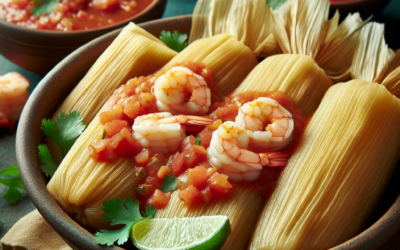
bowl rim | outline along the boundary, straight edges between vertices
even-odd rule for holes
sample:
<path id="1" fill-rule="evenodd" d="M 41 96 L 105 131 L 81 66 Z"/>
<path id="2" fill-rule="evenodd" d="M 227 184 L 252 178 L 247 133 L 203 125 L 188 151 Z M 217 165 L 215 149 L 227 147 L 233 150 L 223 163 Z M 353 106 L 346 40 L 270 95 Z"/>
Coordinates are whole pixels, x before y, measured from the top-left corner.
<path id="1" fill-rule="evenodd" d="M 330 0 L 330 8 L 334 8 L 332 9 L 339 8 L 352 8 L 364 6 L 374 3 L 381 0 L 353 0 L 349 1 L 339 1 L 331 2 Z"/>
<path id="2" fill-rule="evenodd" d="M 70 246 L 75 246 L 81 249 L 122 249 L 117 246 L 106 247 L 93 242 L 93 235 L 81 226 L 65 213 L 48 192 L 43 174 L 38 163 L 37 148 L 32 149 L 29 145 L 32 144 L 32 136 L 30 132 L 31 128 L 34 127 L 34 120 L 28 115 L 40 106 L 40 98 L 45 97 L 41 94 L 54 83 L 54 77 L 61 72 L 64 67 L 70 65 L 77 60 L 75 56 L 97 46 L 101 43 L 110 39 L 113 40 L 119 33 L 122 29 L 118 29 L 99 37 L 76 50 L 64 59 L 44 77 L 35 89 L 28 100 L 23 110 L 20 121 L 18 125 L 16 140 L 16 153 L 19 171 L 27 192 L 31 200 L 42 215 L 46 220 Z M 400 193 L 396 200 L 385 214 L 371 226 L 354 237 L 343 243 L 332 248 L 336 250 L 353 249 L 364 249 L 373 247 L 377 248 L 384 243 L 396 233 L 400 228 Z M 159 23 L 166 22 L 178 23 L 180 21 L 187 22 L 191 22 L 192 15 L 184 15 L 147 22 L 138 25 L 144 29 L 159 25 Z"/>
<path id="3" fill-rule="evenodd" d="M 79 36 L 83 34 L 88 34 L 100 32 L 104 33 L 110 30 L 112 30 L 126 23 L 130 22 L 147 14 L 156 6 L 161 3 L 167 0 L 153 0 L 146 8 L 127 19 L 111 24 L 97 28 L 90 29 L 86 30 L 66 31 L 52 30 L 43 30 L 33 29 L 17 25 L 6 21 L 0 18 L 0 26 L 4 26 L 8 29 L 17 31 L 18 32 L 22 32 L 28 35 L 35 36 L 58 36 L 67 38 L 71 36 Z"/>

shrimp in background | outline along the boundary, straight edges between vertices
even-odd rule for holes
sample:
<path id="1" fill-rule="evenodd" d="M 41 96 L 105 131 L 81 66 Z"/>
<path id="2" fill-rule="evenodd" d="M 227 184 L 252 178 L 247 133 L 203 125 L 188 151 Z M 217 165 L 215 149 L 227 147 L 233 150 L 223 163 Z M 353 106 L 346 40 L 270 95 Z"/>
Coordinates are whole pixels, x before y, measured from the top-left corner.
<path id="1" fill-rule="evenodd" d="M 247 149 L 249 144 L 249 137 L 246 129 L 240 128 L 238 124 L 234 122 L 226 122 L 221 125 L 213 133 L 210 145 L 207 152 L 208 159 L 213 166 L 219 169 L 220 172 L 228 176 L 230 180 L 237 181 L 255 181 L 259 176 L 263 167 L 279 167 L 287 165 L 288 157 L 287 153 L 276 152 L 256 153 Z"/>
<path id="2" fill-rule="evenodd" d="M 20 74 L 16 72 L 11 72 L 0 77 L 0 112 L 4 114 L 5 116 L 11 120 L 16 121 L 18 120 L 20 116 L 24 106 L 29 96 L 27 89 L 30 85 L 28 80 Z"/>
<path id="3" fill-rule="evenodd" d="M 185 127 L 181 125 L 206 126 L 212 124 L 213 120 L 203 117 L 180 115 L 176 116 L 172 116 L 172 114 L 167 112 L 156 113 L 140 116 L 136 118 L 132 127 L 133 131 L 134 131 L 133 136 L 143 148 L 149 148 L 155 152 L 164 153 L 173 153 L 177 151 L 181 142 L 186 136 L 185 131 Z"/>
<path id="4" fill-rule="evenodd" d="M 179 114 L 194 115 L 203 115 L 208 112 L 209 107 L 211 104 L 211 92 L 202 76 L 196 74 L 188 68 L 179 66 L 180 67 L 174 67 L 169 70 L 158 78 L 153 86 L 152 91 L 156 97 L 156 106 L 162 111 L 170 112 L 175 115 Z"/>
<path id="5" fill-rule="evenodd" d="M 235 121 L 241 128 L 245 128 L 249 137 L 251 145 L 264 150 L 272 151 L 280 149 L 289 143 L 294 127 L 294 122 L 291 113 L 284 108 L 276 101 L 270 98 L 261 97 L 253 101 L 245 104 L 240 108 Z"/>

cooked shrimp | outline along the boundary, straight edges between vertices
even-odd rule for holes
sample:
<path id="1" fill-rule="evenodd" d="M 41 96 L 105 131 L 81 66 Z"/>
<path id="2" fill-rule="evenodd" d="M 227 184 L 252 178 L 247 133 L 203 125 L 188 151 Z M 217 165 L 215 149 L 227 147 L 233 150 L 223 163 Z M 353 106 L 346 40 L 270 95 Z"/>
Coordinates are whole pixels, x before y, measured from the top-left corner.
<path id="1" fill-rule="evenodd" d="M 156 113 L 140 116 L 136 118 L 132 127 L 133 131 L 134 131 L 133 136 L 143 148 L 147 148 L 151 149 L 155 152 L 168 153 L 176 152 L 181 141 L 186 137 L 184 125 L 206 126 L 212 124 L 213 120 L 206 118 L 194 116 L 186 116 L 184 115 L 172 116 L 172 114 L 167 112 Z"/>
<path id="2" fill-rule="evenodd" d="M 21 114 L 23 108 L 29 96 L 27 89 L 30 85 L 28 80 L 20 74 L 16 72 L 11 72 L 0 77 L 0 110 L 5 116 L 14 121 L 18 120 Z"/>
<path id="3" fill-rule="evenodd" d="M 294 122 L 291 113 L 289 112 L 276 101 L 270 98 L 261 97 L 251 102 L 249 102 L 243 105 L 239 110 L 238 116 L 236 118 L 236 123 L 241 127 L 246 129 L 250 140 L 251 145 L 261 148 L 264 150 L 273 151 L 282 148 L 290 141 L 292 132 L 294 128 Z"/>
<path id="4" fill-rule="evenodd" d="M 286 166 L 288 158 L 288 154 L 277 152 L 271 152 L 257 154 L 247 149 L 248 148 L 249 140 L 247 130 L 239 127 L 237 123 L 233 122 L 226 122 L 221 125 L 213 133 L 210 145 L 207 153 L 210 163 L 214 166 L 219 169 L 220 172 L 227 175 L 232 181 L 252 181 L 258 178 L 263 167 L 267 166 L 272 167 Z"/>
<path id="5" fill-rule="evenodd" d="M 157 107 L 162 111 L 169 112 L 175 115 L 179 114 L 194 115 L 202 115 L 207 112 L 211 103 L 211 93 L 203 77 L 194 73 L 190 69 L 183 67 L 173 67 L 163 75 L 157 79 L 152 89 L 155 94 Z"/>

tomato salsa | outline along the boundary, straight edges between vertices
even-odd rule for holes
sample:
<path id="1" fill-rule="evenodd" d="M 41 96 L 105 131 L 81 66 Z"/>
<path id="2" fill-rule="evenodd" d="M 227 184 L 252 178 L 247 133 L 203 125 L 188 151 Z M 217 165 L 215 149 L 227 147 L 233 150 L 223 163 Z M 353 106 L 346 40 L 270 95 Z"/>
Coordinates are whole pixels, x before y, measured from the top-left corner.
<path id="1" fill-rule="evenodd" d="M 0 18 L 8 22 L 21 26 L 34 29 L 45 30 L 71 31 L 76 30 L 87 30 L 107 26 L 127 19 L 145 9 L 154 0 L 61 0 L 50 14 L 42 14 L 37 16 L 32 13 L 32 10 L 35 6 L 34 1 L 28 0 L 0 0 Z"/>
<path id="2" fill-rule="evenodd" d="M 155 96 L 151 90 L 159 76 L 166 72 L 158 72 L 153 75 L 131 79 L 127 83 L 116 90 L 104 106 L 99 117 L 104 127 L 103 139 L 92 142 L 89 148 L 91 157 L 98 161 L 112 161 L 122 157 L 131 159 L 132 165 L 136 170 L 136 175 L 140 180 L 136 189 L 141 205 L 154 205 L 158 210 L 166 207 L 171 197 L 171 193 L 161 191 L 165 178 L 173 173 L 177 177 L 176 182 L 178 190 L 178 195 L 184 203 L 191 206 L 221 199 L 234 194 L 235 187 L 248 188 L 254 190 L 266 199 L 271 194 L 282 171 L 283 167 L 267 167 L 262 170 L 259 178 L 253 182 L 245 183 L 230 183 L 228 176 L 222 173 L 207 160 L 207 149 L 210 145 L 213 133 L 224 121 L 234 121 L 239 111 L 239 107 L 260 97 L 268 97 L 277 101 L 293 115 L 294 127 L 291 143 L 283 149 L 289 155 L 293 154 L 307 125 L 308 120 L 294 102 L 280 92 L 256 93 L 244 93 L 234 96 L 226 97 L 224 101 L 217 102 L 215 97 L 211 98 L 213 102 L 206 116 L 215 122 L 210 125 L 186 129 L 186 137 L 181 141 L 177 151 L 172 153 L 163 153 L 155 152 L 148 148 L 142 148 L 138 141 L 133 136 L 132 125 L 136 117 L 147 114 L 160 112 L 156 104 Z M 188 62 L 177 65 L 187 68 L 204 78 L 211 91 L 215 93 L 217 89 L 212 72 L 205 65 Z M 256 148 L 250 144 L 248 149 L 257 153 L 265 153 Z"/>

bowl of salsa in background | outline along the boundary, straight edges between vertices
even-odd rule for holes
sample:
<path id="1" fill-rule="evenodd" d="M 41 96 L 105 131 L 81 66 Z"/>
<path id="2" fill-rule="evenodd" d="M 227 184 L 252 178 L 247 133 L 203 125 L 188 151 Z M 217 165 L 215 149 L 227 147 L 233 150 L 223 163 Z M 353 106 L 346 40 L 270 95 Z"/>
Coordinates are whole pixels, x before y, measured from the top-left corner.
<path id="1" fill-rule="evenodd" d="M 386 6 L 391 0 L 329 0 L 331 4 L 330 5 L 330 13 L 332 16 L 337 9 L 340 13 L 340 20 L 342 20 L 350 13 L 359 12 L 363 20 L 367 19 L 374 14 L 380 13 Z"/>
<path id="2" fill-rule="evenodd" d="M 41 74 L 45 74 L 49 71 L 59 62 L 77 48 L 97 37 L 123 26 L 132 21 L 138 23 L 160 18 L 165 8 L 166 0 L 137 0 L 133 1 L 125 0 L 61 0 L 59 4 L 56 8 L 60 8 L 59 13 L 55 11 L 52 14 L 39 17 L 32 16 L 30 12 L 32 5 L 26 5 L 27 0 L 12 0 L 17 3 L 25 2 L 22 6 L 18 6 L 19 10 L 4 7 L 11 1 L 0 0 L 0 53 L 6 58 L 20 67 L 33 72 Z M 79 2 L 85 2 L 84 11 L 73 8 Z M 104 2 L 113 2 L 118 4 L 112 5 L 111 9 L 105 7 Z M 94 1 L 98 3 L 97 9 L 92 9 Z M 120 2 L 126 2 L 128 5 L 119 5 Z M 136 1 L 136 6 L 128 4 Z M 75 12 L 72 15 L 71 10 Z"/>
<path id="3" fill-rule="evenodd" d="M 119 33 L 121 30 L 115 30 L 79 48 L 57 65 L 38 85 L 30 97 L 23 111 L 17 132 L 16 146 L 17 158 L 20 174 L 30 198 L 36 207 L 46 220 L 71 247 L 79 249 L 122 249 L 116 246 L 108 247 L 94 243 L 92 234 L 82 227 L 69 216 L 64 211 L 51 196 L 46 187 L 46 180 L 41 170 L 38 157 L 37 146 L 43 142 L 43 133 L 35 132 L 40 130 L 42 118 L 51 117 L 58 107 L 83 77 L 92 65 Z M 390 239 L 396 232 L 400 219 L 400 187 L 398 180 L 400 176 L 400 161 L 399 161 L 381 198 L 365 226 L 360 234 L 333 248 L 335 250 L 377 249 L 382 246 L 379 250 L 394 249 L 390 247 L 396 239 Z M 138 25 L 158 38 L 162 30 L 177 31 L 189 34 L 191 27 L 191 15 L 153 21 Z M 122 248 L 129 249 L 136 249 L 129 240 Z"/>

